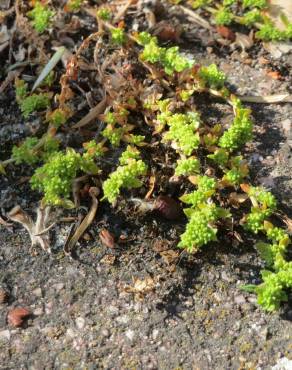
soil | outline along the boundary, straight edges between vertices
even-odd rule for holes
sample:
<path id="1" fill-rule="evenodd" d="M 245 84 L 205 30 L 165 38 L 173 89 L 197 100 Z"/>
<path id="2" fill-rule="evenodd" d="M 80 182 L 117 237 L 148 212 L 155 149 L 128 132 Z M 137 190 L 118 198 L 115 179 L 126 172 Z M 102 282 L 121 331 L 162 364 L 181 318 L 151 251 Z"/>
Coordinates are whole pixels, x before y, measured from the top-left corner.
<path id="1" fill-rule="evenodd" d="M 8 301 L 0 305 L 0 369 L 8 369 L 151 369 L 292 369 L 292 295 L 277 313 L 265 313 L 257 304 L 254 295 L 240 290 L 241 285 L 260 282 L 260 274 L 263 264 L 253 247 L 254 239 L 247 234 L 243 242 L 235 243 L 228 235 L 221 238 L 221 242 L 209 245 L 196 255 L 178 252 L 175 245 L 186 223 L 165 221 L 156 215 L 135 215 L 131 206 L 122 202 L 116 209 L 106 205 L 100 206 L 94 222 L 77 247 L 75 259 L 65 256 L 62 249 L 71 223 L 59 223 L 51 230 L 52 250 L 51 256 L 40 249 L 31 250 L 28 234 L 19 225 L 7 228 L 0 225 L 0 287 L 9 293 Z M 200 63 L 214 62 L 227 74 L 229 87 L 238 95 L 266 95 L 285 93 L 291 89 L 292 55 L 285 55 L 275 61 L 259 44 L 244 53 L 215 43 L 207 47 L 207 34 L 184 18 L 170 12 L 165 18 L 180 22 L 198 36 L 192 41 L 182 35 L 181 46 Z M 244 152 L 251 166 L 254 183 L 268 186 L 278 198 L 281 213 L 291 217 L 292 191 L 292 131 L 292 104 L 250 104 L 255 122 L 254 139 Z M 0 97 L 0 160 L 7 159 L 13 144 L 39 128 L 40 120 L 36 117 L 24 122 L 15 99 L 12 85 Z M 9 166 L 9 172 L 0 178 L 0 208 L 3 215 L 18 203 L 33 216 L 38 203 L 38 195 L 31 191 L 27 179 L 32 171 L 28 166 Z M 13 328 L 7 321 L 8 311 L 19 306 L 28 308 L 32 314 L 22 328 Z M 114 248 L 108 248 L 100 243 L 99 232 L 105 228 L 113 233 L 117 241 Z M 227 108 L 219 102 L 213 102 L 206 112 L 215 117 Z M 282 79 L 276 79 L 267 73 L 267 69 L 281 71 Z M 145 281 L 146 289 L 139 293 L 136 286 Z M 78 211 L 69 211 L 67 215 L 76 216 Z M 281 361 L 287 365 L 280 366 Z"/>

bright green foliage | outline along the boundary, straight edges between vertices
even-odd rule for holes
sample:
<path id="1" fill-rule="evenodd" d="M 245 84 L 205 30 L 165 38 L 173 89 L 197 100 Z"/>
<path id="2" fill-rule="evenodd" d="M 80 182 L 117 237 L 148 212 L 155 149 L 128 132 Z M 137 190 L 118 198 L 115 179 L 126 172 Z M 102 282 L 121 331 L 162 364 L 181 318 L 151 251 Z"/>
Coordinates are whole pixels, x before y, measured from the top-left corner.
<path id="1" fill-rule="evenodd" d="M 273 241 L 274 242 L 278 242 L 287 237 L 287 235 L 284 231 L 284 230 L 278 227 L 272 227 L 267 230 L 267 238 Z"/>
<path id="2" fill-rule="evenodd" d="M 155 44 L 157 44 L 157 38 L 152 36 L 151 35 L 150 33 L 143 31 L 136 35 L 136 40 L 138 44 L 144 46 L 152 42 Z"/>
<path id="3" fill-rule="evenodd" d="M 25 118 L 28 118 L 30 114 L 36 111 L 47 109 L 50 103 L 50 100 L 47 94 L 40 93 L 42 94 L 33 94 L 29 96 L 28 96 L 22 100 L 20 107 L 22 113 Z"/>
<path id="4" fill-rule="evenodd" d="M 152 63 L 161 63 L 164 68 L 165 74 L 171 75 L 175 72 L 181 72 L 186 69 L 191 67 L 193 64 L 193 62 L 182 56 L 179 52 L 179 48 L 177 47 L 163 48 L 165 47 L 159 47 L 156 37 L 151 37 L 147 32 L 141 32 L 137 37 L 138 43 L 144 46 L 144 49 L 140 55 L 141 60 Z"/>
<path id="5" fill-rule="evenodd" d="M 235 156 L 230 159 L 229 167 L 230 165 L 231 169 L 229 170 L 225 170 L 225 174 L 223 178 L 223 180 L 227 181 L 230 184 L 234 186 L 239 185 L 248 174 L 248 167 L 245 161 L 244 162 L 242 156 Z"/>
<path id="6" fill-rule="evenodd" d="M 249 26 L 251 26 L 255 23 L 258 22 L 262 22 L 263 18 L 260 11 L 257 9 L 253 9 L 245 13 L 244 14 L 242 20 L 242 24 Z"/>
<path id="7" fill-rule="evenodd" d="M 133 153 L 132 149 L 127 149 L 128 153 L 122 154 L 121 161 L 121 165 L 114 172 L 110 174 L 109 178 L 103 183 L 103 189 L 104 195 L 103 199 L 107 199 L 110 203 L 114 203 L 119 195 L 122 188 L 130 189 L 140 187 L 143 183 L 137 178 L 146 174 L 147 168 L 146 164 L 142 160 L 133 158 L 132 159 Z"/>
<path id="8" fill-rule="evenodd" d="M 215 14 L 215 23 L 218 25 L 229 25 L 233 20 L 233 15 L 231 11 L 230 12 L 227 8 L 221 7 Z"/>
<path id="9" fill-rule="evenodd" d="M 121 165 L 127 165 L 129 161 L 133 159 L 136 160 L 140 159 L 140 154 L 139 150 L 134 147 L 129 145 L 125 151 L 122 154 L 119 160 L 119 161 Z"/>
<path id="10" fill-rule="evenodd" d="M 262 9 L 268 7 L 267 0 L 243 0 L 242 2 L 243 8 L 257 8 Z"/>
<path id="11" fill-rule="evenodd" d="M 114 147 L 118 147 L 122 138 L 124 131 L 122 128 L 118 128 L 111 125 L 109 125 L 103 130 L 102 135 L 106 138 L 107 138 Z"/>
<path id="12" fill-rule="evenodd" d="M 191 205 L 192 208 L 196 208 L 199 204 L 203 203 L 206 201 L 214 194 L 216 186 L 216 182 L 213 178 L 206 176 L 198 176 L 197 178 L 197 182 L 198 190 L 191 192 L 193 193 L 184 194 L 184 195 L 180 197 L 180 200 L 185 203 Z M 188 213 L 190 209 L 186 209 L 185 212 Z"/>
<path id="13" fill-rule="evenodd" d="M 199 76 L 204 82 L 208 87 L 219 89 L 223 87 L 225 82 L 226 78 L 225 74 L 219 70 L 215 64 L 212 64 L 207 67 L 203 66 L 202 66 L 199 71 Z"/>
<path id="14" fill-rule="evenodd" d="M 169 75 L 172 75 L 174 71 L 177 72 L 181 72 L 186 69 L 191 67 L 192 66 L 192 62 L 185 58 L 180 55 L 178 47 L 171 47 L 166 49 L 165 49 L 163 53 L 162 54 L 161 61 L 164 67 L 165 72 Z"/>
<path id="15" fill-rule="evenodd" d="M 264 230 L 263 222 L 264 222 L 267 216 L 265 212 L 258 208 L 254 207 L 251 208 L 251 213 L 247 215 L 245 227 L 248 230 L 256 234 L 260 231 Z"/>
<path id="16" fill-rule="evenodd" d="M 139 146 L 142 144 L 145 138 L 146 137 L 142 135 L 138 135 L 130 134 L 126 136 L 127 142 L 131 144 L 133 144 Z"/>
<path id="17" fill-rule="evenodd" d="M 254 289 L 258 296 L 258 302 L 262 307 L 268 311 L 274 311 L 279 309 L 281 302 L 284 302 L 288 300 L 287 289 L 292 289 L 292 264 L 289 268 L 282 270 L 278 272 L 274 273 L 270 271 L 263 271 L 262 273 L 263 283 L 255 287 Z"/>
<path id="18" fill-rule="evenodd" d="M 126 40 L 126 38 L 125 33 L 123 29 L 116 27 L 118 28 L 113 28 L 110 30 L 111 34 L 112 42 L 115 44 L 119 45 L 123 45 Z"/>
<path id="19" fill-rule="evenodd" d="M 40 191 L 44 193 L 43 201 L 47 204 L 57 206 L 62 206 L 69 197 L 70 195 L 73 180 L 76 178 L 79 171 L 89 172 L 88 169 L 92 169 L 94 167 L 96 173 L 96 168 L 94 164 L 92 156 L 83 156 L 71 149 L 67 149 L 67 152 L 57 152 L 51 155 L 47 162 L 41 167 L 37 169 L 31 179 L 32 188 Z"/>
<path id="20" fill-rule="evenodd" d="M 196 209 L 191 209 L 188 213 L 189 221 L 186 227 L 185 231 L 181 236 L 181 240 L 178 246 L 186 249 L 191 252 L 195 252 L 202 246 L 212 241 L 216 241 L 217 228 L 214 226 L 216 221 L 220 218 L 229 216 L 229 213 L 225 210 L 213 204 L 205 204 Z"/>
<path id="21" fill-rule="evenodd" d="M 286 36 L 285 31 L 282 31 L 276 28 L 273 24 L 269 23 L 266 23 L 261 27 L 259 31 L 256 32 L 256 37 L 264 41 L 281 41 L 286 39 Z"/>
<path id="22" fill-rule="evenodd" d="M 248 194 L 251 198 L 253 198 L 258 202 L 260 203 L 260 207 L 270 213 L 275 210 L 277 206 L 277 202 L 275 197 L 274 196 L 271 192 L 267 191 L 262 187 L 252 187 L 252 185 L 249 189 Z"/>
<path id="23" fill-rule="evenodd" d="M 33 9 L 26 14 L 32 19 L 32 24 L 34 28 L 35 28 L 37 32 L 42 33 L 46 30 L 47 30 L 50 24 L 51 20 L 54 15 L 53 11 L 49 9 L 47 5 L 44 5 L 38 1 L 35 4 Z"/>
<path id="24" fill-rule="evenodd" d="M 106 21 L 110 20 L 111 16 L 111 13 L 109 9 L 103 7 L 99 9 L 97 13 L 97 16 L 103 20 Z"/>
<path id="25" fill-rule="evenodd" d="M 234 120 L 232 125 L 222 136 L 219 141 L 219 146 L 226 149 L 231 150 L 231 151 L 237 149 L 249 141 L 252 137 L 253 124 L 250 118 L 250 110 L 242 107 L 237 107 Z"/>
<path id="26" fill-rule="evenodd" d="M 193 0 L 191 4 L 194 9 L 200 8 L 208 5 L 212 3 L 213 0 Z"/>
<path id="27" fill-rule="evenodd" d="M 227 150 L 220 148 L 221 149 L 217 149 L 213 154 L 210 154 L 209 153 L 208 158 L 212 159 L 215 163 L 221 167 L 225 167 L 225 166 L 227 163 L 229 158 L 229 154 L 227 151 Z"/>
<path id="28" fill-rule="evenodd" d="M 169 131 L 164 134 L 164 141 L 172 141 L 176 143 L 177 149 L 181 151 L 186 155 L 191 155 L 194 150 L 197 149 L 200 143 L 200 138 L 198 132 L 196 132 L 198 128 L 200 123 L 198 115 L 194 112 L 190 112 L 186 114 L 177 113 L 169 116 L 166 120 L 169 127 Z"/>
<path id="29" fill-rule="evenodd" d="M 250 231 L 256 234 L 260 231 L 264 231 L 264 222 L 272 213 L 276 209 L 277 203 L 275 198 L 272 194 L 261 187 L 250 187 L 248 194 L 254 206 L 251 209 L 251 213 L 247 215 L 246 220 L 245 228 Z"/>
<path id="30" fill-rule="evenodd" d="M 175 175 L 179 176 L 183 175 L 185 176 L 194 175 L 194 174 L 199 172 L 200 168 L 200 163 L 198 159 L 194 157 L 192 157 L 185 159 L 181 159 L 177 161 L 177 165 L 175 169 Z"/>
<path id="31" fill-rule="evenodd" d="M 226 6 L 230 6 L 236 3 L 237 0 L 223 0 L 223 6 L 225 7 Z"/>
<path id="32" fill-rule="evenodd" d="M 15 161 L 16 164 L 25 163 L 29 164 L 33 164 L 39 161 L 39 159 L 34 150 L 33 150 L 36 144 L 38 143 L 39 139 L 35 137 L 27 137 L 23 143 L 19 146 L 13 146 L 12 151 L 12 157 Z"/>

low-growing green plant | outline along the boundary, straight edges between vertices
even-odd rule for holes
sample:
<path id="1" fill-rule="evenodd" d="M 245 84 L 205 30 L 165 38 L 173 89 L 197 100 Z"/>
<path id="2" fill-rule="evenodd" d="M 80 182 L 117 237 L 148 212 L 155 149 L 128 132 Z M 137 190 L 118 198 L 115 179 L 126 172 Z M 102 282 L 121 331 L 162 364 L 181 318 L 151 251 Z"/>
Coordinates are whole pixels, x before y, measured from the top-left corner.
<path id="1" fill-rule="evenodd" d="M 93 156 L 91 151 L 92 145 L 90 145 L 87 149 L 91 152 L 90 156 L 86 153 L 82 155 L 71 148 L 69 148 L 64 152 L 55 152 L 50 156 L 45 164 L 37 169 L 31 179 L 32 188 L 44 192 L 43 203 L 56 206 L 63 206 L 72 205 L 69 201 L 70 194 L 72 190 L 72 185 L 73 181 L 77 176 L 78 172 L 83 172 L 93 174 L 97 174 L 98 170 L 93 158 L 101 154 L 99 150 L 96 150 Z"/>
<path id="2" fill-rule="evenodd" d="M 122 64 L 126 65 L 128 46 L 131 63 L 137 57 L 136 63 L 141 63 L 141 69 L 137 77 L 132 70 L 124 91 L 110 91 L 104 114 L 98 114 L 100 128 L 90 132 L 94 139 L 84 143 L 82 147 L 76 149 L 65 147 L 63 142 L 58 149 L 57 131 L 74 113 L 65 97 L 53 111 L 48 111 L 46 117 L 48 132 L 41 138 L 28 138 L 19 146 L 13 148 L 12 158 L 0 164 L 1 172 L 10 162 L 20 163 L 25 162 L 31 165 L 41 162 L 31 179 L 32 188 L 42 192 L 44 204 L 67 207 L 74 206 L 71 200 L 72 186 L 78 176 L 87 174 L 102 184 L 103 200 L 115 205 L 121 197 L 147 204 L 145 208 L 158 211 L 172 221 L 181 217 L 182 210 L 178 201 L 167 196 L 157 196 L 157 192 L 165 191 L 163 182 L 157 186 L 158 172 L 161 167 L 161 177 L 176 182 L 179 200 L 183 203 L 187 222 L 178 246 L 193 254 L 208 243 L 220 240 L 220 227 L 223 231 L 236 229 L 238 233 L 243 229 L 258 238 L 267 238 L 255 246 L 266 263 L 266 268 L 263 272 L 263 282 L 257 286 L 247 285 L 245 289 L 257 293 L 259 303 L 268 311 L 276 310 L 288 296 L 288 290 L 292 288 L 291 263 L 287 257 L 290 240 L 284 229 L 272 224 L 277 206 L 275 197 L 264 188 L 247 184 L 249 168 L 240 150 L 252 137 L 253 126 L 250 110 L 243 106 L 240 100 L 229 92 L 225 84 L 226 76 L 212 63 L 209 67 L 195 65 L 181 54 L 177 46 L 161 47 L 156 38 L 145 32 L 137 33 L 128 38 L 124 30 L 110 26 L 98 19 L 110 35 L 116 34 L 116 47 L 105 48 L 121 55 Z M 224 126 L 219 122 L 205 124 L 194 103 L 196 95 L 203 92 L 215 96 L 230 105 L 235 117 L 229 126 Z M 49 101 L 39 105 L 31 101 L 41 94 L 28 95 L 27 82 L 16 80 L 16 98 L 21 107 L 25 101 L 31 102 L 23 112 L 27 116 L 34 111 L 47 108 Z M 130 196 L 149 179 L 150 189 L 143 200 Z M 223 6 L 234 7 L 235 2 L 225 0 Z M 153 200 L 148 200 L 151 193 L 158 197 Z M 143 161 L 139 148 L 143 147 Z M 246 3 L 247 10 L 254 9 Z M 140 77 L 145 71 L 145 81 Z M 161 154 L 161 148 L 167 149 Z M 120 73 L 128 72 L 127 68 Z M 143 187 L 139 192 L 145 192 Z"/>
<path id="3" fill-rule="evenodd" d="M 101 7 L 98 11 L 97 13 L 97 17 L 105 21 L 106 21 L 110 20 L 111 16 L 111 14 L 110 10 L 105 7 Z"/>
<path id="4" fill-rule="evenodd" d="M 170 48 L 160 47 L 158 44 L 157 38 L 152 36 L 146 32 L 142 32 L 137 35 L 137 42 L 145 47 L 140 55 L 141 60 L 152 63 L 160 63 L 163 67 L 166 74 L 171 75 L 175 72 L 181 72 L 186 69 L 191 67 L 194 62 L 182 56 L 179 52 L 179 48 L 175 46 Z"/>
<path id="5" fill-rule="evenodd" d="M 28 96 L 23 99 L 20 105 L 20 108 L 24 118 L 28 118 L 31 113 L 41 110 L 44 110 L 49 107 L 50 103 L 50 99 L 48 94 L 42 93 L 38 94 L 33 94 Z"/>
<path id="6" fill-rule="evenodd" d="M 128 189 L 140 187 L 142 183 L 139 179 L 140 176 L 145 175 L 147 170 L 147 166 L 139 157 L 139 153 L 135 153 L 131 148 L 128 148 L 126 152 L 123 153 L 120 159 L 120 164 L 114 172 L 110 174 L 109 178 L 104 182 L 103 186 L 104 198 L 102 199 L 107 199 L 110 203 L 114 203 L 117 199 L 118 195 L 119 195 L 122 187 Z"/>
<path id="7" fill-rule="evenodd" d="M 119 45 L 125 44 L 124 43 L 126 39 L 125 33 L 123 29 L 118 27 L 116 28 L 111 28 L 111 38 L 113 43 Z"/>
<path id="8" fill-rule="evenodd" d="M 292 23 L 282 18 L 284 29 L 280 29 L 274 24 L 267 11 L 269 4 L 267 0 L 217 0 L 219 1 L 211 0 L 195 0 L 193 1 L 188 1 L 192 8 L 196 9 L 203 9 L 210 14 L 212 21 L 219 26 L 231 26 L 236 23 L 243 25 L 249 28 L 254 28 L 258 31 L 255 34 L 257 38 L 266 41 L 276 41 L 291 40 L 292 36 Z"/>
<path id="9" fill-rule="evenodd" d="M 32 10 L 27 13 L 28 17 L 32 18 L 32 24 L 34 28 L 35 28 L 37 32 L 42 33 L 48 29 L 55 13 L 46 5 L 39 1 L 36 1 L 34 5 Z"/>

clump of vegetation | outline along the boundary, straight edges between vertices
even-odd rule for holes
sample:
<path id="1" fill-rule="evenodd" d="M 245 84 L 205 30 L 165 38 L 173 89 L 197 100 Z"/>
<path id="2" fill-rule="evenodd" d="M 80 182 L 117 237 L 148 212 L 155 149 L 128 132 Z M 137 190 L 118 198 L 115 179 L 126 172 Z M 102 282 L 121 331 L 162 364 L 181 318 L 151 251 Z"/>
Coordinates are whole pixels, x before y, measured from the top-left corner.
<path id="1" fill-rule="evenodd" d="M 32 19 L 32 24 L 34 28 L 35 28 L 37 32 L 42 33 L 48 29 L 55 13 L 48 6 L 42 2 L 36 0 L 33 6 L 33 9 L 31 10 L 27 13 L 28 17 Z"/>
<path id="2" fill-rule="evenodd" d="M 82 155 L 71 148 L 68 148 L 65 153 L 63 152 L 55 152 L 50 156 L 45 164 L 37 169 L 31 179 L 32 188 L 44 192 L 43 203 L 56 206 L 65 206 L 72 204 L 68 201 L 72 188 L 73 181 L 77 176 L 78 172 L 84 172 L 92 174 L 96 174 L 98 171 L 93 159 L 101 154 L 99 150 L 95 150 L 92 154 L 92 145 L 90 145 L 86 148 L 90 152 Z"/>
<path id="3" fill-rule="evenodd" d="M 222 0 L 218 1 L 212 0 L 196 0 L 188 2 L 194 10 L 202 9 L 210 14 L 212 21 L 219 26 L 230 26 L 237 23 L 245 26 L 249 28 L 254 28 L 258 31 L 255 34 L 257 38 L 266 41 L 278 41 L 291 40 L 292 36 L 292 24 L 283 18 L 283 30 L 276 27 L 272 20 L 269 16 L 267 11 L 269 4 L 267 0 Z"/>
<path id="4" fill-rule="evenodd" d="M 50 93 L 28 94 L 28 83 L 16 79 L 16 97 L 25 118 L 34 112 L 47 109 L 45 121 L 48 127 L 47 133 L 40 138 L 34 137 L 27 138 L 22 144 L 13 148 L 11 162 L 2 163 L 2 167 L 8 163 L 38 165 L 31 179 L 31 187 L 43 194 L 42 203 L 53 206 L 74 207 L 71 197 L 73 185 L 79 177 L 85 174 L 92 180 L 98 179 L 103 192 L 102 200 L 114 206 L 123 197 L 144 202 L 136 197 L 147 191 L 147 181 L 152 182 L 160 168 L 164 177 L 175 179 L 179 201 L 156 193 L 155 184 L 146 197 L 153 193 L 160 202 L 148 201 L 171 220 L 175 220 L 174 214 L 185 214 L 187 221 L 178 246 L 193 254 L 207 244 L 220 240 L 220 230 L 229 230 L 231 222 L 239 234 L 241 229 L 265 240 L 255 246 L 266 262 L 262 284 L 244 288 L 257 293 L 259 304 L 269 311 L 277 309 L 287 298 L 288 290 L 292 288 L 291 263 L 286 256 L 290 240 L 284 229 L 273 224 L 277 207 L 275 197 L 265 189 L 249 184 L 249 168 L 240 150 L 252 139 L 253 124 L 250 111 L 225 87 L 226 76 L 214 64 L 200 67 L 180 53 L 178 46 L 160 46 L 157 38 L 146 32 L 135 33 L 128 37 L 121 23 L 116 28 L 103 21 L 109 17 L 99 9 L 98 20 L 104 28 L 104 35 L 99 37 L 113 42 L 115 47 L 95 48 L 95 59 L 100 49 L 107 64 L 104 71 L 105 106 L 95 117 L 97 125 L 92 131 L 84 131 L 91 138 L 75 149 L 68 147 L 65 141 L 58 143 L 58 130 L 70 130 L 69 116 L 75 118 L 73 104 L 74 92 L 69 82 L 77 78 L 82 57 L 80 47 L 75 63 L 70 63 L 61 79 L 61 92 L 56 96 L 50 109 Z M 205 123 L 194 102 L 196 94 L 207 93 L 228 104 L 235 116 L 229 125 Z M 246 1 L 239 4 L 250 11 L 260 11 L 265 5 L 260 1 L 253 3 Z M 237 2 L 232 0 L 224 0 L 216 12 L 223 12 L 226 6 L 230 13 Z M 204 6 L 208 10 L 213 1 L 195 1 L 195 6 Z M 88 123 L 82 119 L 70 129 L 81 128 Z M 91 39 L 86 39 L 82 45 L 85 51 L 89 46 Z M 165 147 L 167 154 L 167 160 L 161 153 Z M 159 191 L 165 191 L 163 183 Z M 175 213 L 168 208 L 175 207 Z"/>
<path id="5" fill-rule="evenodd" d="M 19 105 L 24 118 L 28 118 L 31 113 L 38 111 L 43 110 L 48 108 L 50 104 L 50 94 L 48 93 L 33 94 L 29 95 L 27 89 L 27 84 L 22 80 L 16 79 L 16 99 Z"/>
<path id="6" fill-rule="evenodd" d="M 109 178 L 104 182 L 103 186 L 104 198 L 102 199 L 107 199 L 110 203 L 114 203 L 117 199 L 118 195 L 120 194 L 121 188 L 131 189 L 132 188 L 136 188 L 142 186 L 142 183 L 139 179 L 140 176 L 145 175 L 147 170 L 147 166 L 139 157 L 139 152 L 134 150 L 129 146 L 126 151 L 122 153 L 120 160 L 120 164 L 114 172 L 110 174 Z"/>

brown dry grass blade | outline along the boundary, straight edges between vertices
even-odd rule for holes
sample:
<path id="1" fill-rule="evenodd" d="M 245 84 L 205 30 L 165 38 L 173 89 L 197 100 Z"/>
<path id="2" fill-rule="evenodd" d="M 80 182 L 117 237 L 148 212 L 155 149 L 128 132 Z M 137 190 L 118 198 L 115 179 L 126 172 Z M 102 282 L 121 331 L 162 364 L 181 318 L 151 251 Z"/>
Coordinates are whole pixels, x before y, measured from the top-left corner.
<path id="1" fill-rule="evenodd" d="M 179 6 L 180 9 L 186 14 L 196 23 L 202 27 L 212 31 L 213 30 L 212 26 L 208 22 L 193 11 L 183 6 Z"/>
<path id="2" fill-rule="evenodd" d="M 288 94 L 279 94 L 263 96 L 239 96 L 240 100 L 244 101 L 242 102 L 259 103 L 265 104 L 278 103 L 291 103 L 292 101 L 292 95 Z"/>
<path id="3" fill-rule="evenodd" d="M 64 253 L 67 255 L 71 255 L 72 250 L 80 238 L 93 221 L 95 217 L 98 205 L 98 202 L 97 197 L 99 193 L 99 189 L 95 187 L 91 187 L 89 190 L 89 193 L 92 199 L 92 204 L 90 209 L 88 213 L 80 224 L 75 231 L 71 238 L 68 239 L 64 246 Z"/>
<path id="4" fill-rule="evenodd" d="M 87 114 L 78 122 L 73 125 L 72 128 L 75 129 L 82 127 L 83 127 L 88 124 L 93 120 L 96 119 L 99 114 L 103 113 L 107 105 L 107 97 L 105 96 L 95 107 L 90 110 L 88 114 Z"/>

